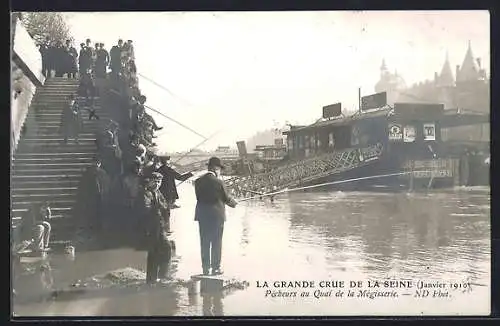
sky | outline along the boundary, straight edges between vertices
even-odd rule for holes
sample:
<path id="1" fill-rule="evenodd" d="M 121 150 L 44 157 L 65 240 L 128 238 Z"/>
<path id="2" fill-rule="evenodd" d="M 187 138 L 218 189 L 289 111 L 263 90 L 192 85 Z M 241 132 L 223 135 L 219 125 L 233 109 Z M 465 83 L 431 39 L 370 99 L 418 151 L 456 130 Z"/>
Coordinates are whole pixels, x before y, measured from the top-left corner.
<path id="1" fill-rule="evenodd" d="M 434 72 L 440 72 L 447 53 L 454 73 L 456 65 L 461 65 L 470 39 L 475 57 L 481 57 L 484 66 L 489 72 L 490 58 L 489 12 L 484 11 L 326 11 L 290 12 L 165 12 L 67 13 L 68 21 L 76 44 L 90 37 L 93 43 L 102 42 L 108 50 L 120 38 L 134 41 L 138 72 L 170 90 L 170 93 L 139 76 L 139 88 L 147 97 L 146 104 L 179 121 L 207 137 L 217 134 L 198 148 L 209 150 L 221 145 L 235 147 L 236 141 L 248 139 L 258 131 L 290 124 L 308 124 L 320 119 L 323 106 L 339 102 L 347 113 L 357 108 L 359 87 L 363 96 L 373 94 L 375 84 L 379 80 L 381 63 L 384 58 L 389 71 L 396 70 L 404 79 L 407 85 L 434 78 Z M 151 113 L 157 122 L 165 128 L 157 133 L 160 152 L 188 151 L 204 139 L 156 113 Z"/>

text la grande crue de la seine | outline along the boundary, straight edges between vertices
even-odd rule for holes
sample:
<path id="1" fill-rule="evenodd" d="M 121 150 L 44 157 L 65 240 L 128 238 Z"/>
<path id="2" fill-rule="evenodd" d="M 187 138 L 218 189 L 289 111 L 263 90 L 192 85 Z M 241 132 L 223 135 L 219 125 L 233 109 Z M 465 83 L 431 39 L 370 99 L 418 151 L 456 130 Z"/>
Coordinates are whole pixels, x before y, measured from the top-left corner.
<path id="1" fill-rule="evenodd" d="M 432 288 L 436 289 L 450 287 L 456 287 L 456 284 L 448 284 L 447 282 L 435 281 L 428 282 L 420 280 L 416 281 L 410 280 L 385 280 L 381 281 L 373 280 L 365 280 L 361 281 L 357 280 L 346 281 L 342 280 L 326 280 L 316 281 L 312 280 L 290 281 L 286 281 L 282 280 L 278 281 L 269 281 L 260 280 L 256 281 L 256 288 L 268 288 L 291 289 L 312 289 L 317 287 L 322 288 L 365 288 L 363 287 L 372 288 L 406 288 L 408 289 L 415 288 L 419 289 Z"/>

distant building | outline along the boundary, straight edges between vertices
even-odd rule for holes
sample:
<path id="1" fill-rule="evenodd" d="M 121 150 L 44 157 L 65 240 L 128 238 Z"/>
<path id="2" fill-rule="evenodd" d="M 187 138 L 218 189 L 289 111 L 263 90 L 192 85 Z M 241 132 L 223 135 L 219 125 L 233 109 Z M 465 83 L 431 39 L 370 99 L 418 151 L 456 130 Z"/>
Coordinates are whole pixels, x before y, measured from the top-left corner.
<path id="1" fill-rule="evenodd" d="M 254 151 L 258 153 L 258 157 L 265 160 L 281 160 L 285 156 L 287 151 L 286 147 L 283 142 L 282 144 L 268 145 L 257 145 Z"/>
<path id="2" fill-rule="evenodd" d="M 406 87 L 403 78 L 395 72 L 390 74 L 384 59 L 381 68 L 381 76 L 375 87 L 375 92 L 387 92 L 387 103 L 392 106 L 397 102 L 430 103 L 443 103 L 446 110 L 477 111 L 484 113 L 490 113 L 490 96 L 489 92 L 490 82 L 485 70 L 482 66 L 480 58 L 474 58 L 470 40 L 462 65 L 455 66 L 455 75 L 454 77 L 447 53 L 440 73 L 434 72 L 434 80 L 428 80 Z M 458 141 L 489 141 L 489 124 L 480 124 L 482 125 L 466 126 L 443 129 L 443 140 Z"/>
<path id="3" fill-rule="evenodd" d="M 398 100 L 399 93 L 406 89 L 406 84 L 404 80 L 397 72 L 391 73 L 388 69 L 384 59 L 380 68 L 380 79 L 375 86 L 375 92 L 387 92 L 387 102 L 391 105 Z"/>
<path id="4" fill-rule="evenodd" d="M 225 154 L 238 155 L 238 153 L 237 149 L 232 148 L 229 146 L 218 146 L 215 151 L 214 154 L 216 155 Z"/>

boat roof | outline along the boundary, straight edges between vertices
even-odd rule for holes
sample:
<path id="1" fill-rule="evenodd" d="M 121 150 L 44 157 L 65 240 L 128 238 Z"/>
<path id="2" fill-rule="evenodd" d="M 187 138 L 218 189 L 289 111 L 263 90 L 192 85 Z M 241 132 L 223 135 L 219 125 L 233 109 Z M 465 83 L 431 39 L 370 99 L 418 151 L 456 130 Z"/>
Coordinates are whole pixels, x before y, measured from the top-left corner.
<path id="1" fill-rule="evenodd" d="M 442 116 L 438 119 L 439 123 L 442 128 L 446 128 L 462 126 L 471 125 L 477 124 L 490 123 L 490 117 L 489 113 L 485 113 L 471 110 L 463 110 L 452 109 L 448 110 L 445 110 Z"/>
<path id="2" fill-rule="evenodd" d="M 338 118 L 328 120 L 322 119 L 310 125 L 294 128 L 288 131 L 283 132 L 283 134 L 289 134 L 292 132 L 302 131 L 312 129 L 331 126 L 343 126 L 348 125 L 356 121 L 368 119 L 372 119 L 382 117 L 387 117 L 392 110 L 389 106 L 377 109 L 363 112 L 356 112 L 355 114 L 348 116 L 342 116 Z"/>
<path id="3" fill-rule="evenodd" d="M 343 116 L 336 119 L 332 119 L 328 120 L 322 119 L 310 125 L 298 127 L 292 129 L 288 131 L 283 132 L 284 135 L 300 131 L 304 131 L 319 128 L 333 126 L 344 126 L 349 125 L 356 121 L 385 117 L 392 121 L 404 120 L 402 121 L 409 119 L 404 115 L 396 115 L 391 107 L 385 107 L 365 112 L 360 112 L 350 116 Z M 489 123 L 490 119 L 490 115 L 487 113 L 471 110 L 448 109 L 443 111 L 438 117 L 433 117 L 432 120 L 438 122 L 442 128 L 446 128 L 486 123 Z"/>

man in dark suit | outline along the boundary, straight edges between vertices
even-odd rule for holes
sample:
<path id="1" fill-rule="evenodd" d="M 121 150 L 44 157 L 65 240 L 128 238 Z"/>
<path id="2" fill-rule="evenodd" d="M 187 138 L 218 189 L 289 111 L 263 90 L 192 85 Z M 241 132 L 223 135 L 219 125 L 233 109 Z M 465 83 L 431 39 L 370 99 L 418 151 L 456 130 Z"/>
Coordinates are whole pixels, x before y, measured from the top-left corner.
<path id="1" fill-rule="evenodd" d="M 110 54 L 110 63 L 109 61 L 110 68 L 114 77 L 117 78 L 119 74 L 121 67 L 121 54 L 123 46 L 123 40 L 119 39 L 121 40 L 118 40 L 118 44 L 113 46 L 110 51 L 109 56 Z"/>
<path id="2" fill-rule="evenodd" d="M 161 167 L 156 171 L 163 175 L 163 181 L 161 186 L 160 191 L 165 197 L 171 206 L 171 208 L 178 208 L 180 207 L 174 203 L 179 198 L 176 185 L 174 180 L 178 180 L 183 182 L 193 176 L 191 172 L 183 174 L 179 173 L 172 168 L 170 161 L 170 156 L 166 156 L 161 158 Z"/>
<path id="3" fill-rule="evenodd" d="M 195 212 L 195 221 L 199 221 L 199 226 L 201 250 L 202 267 L 204 275 L 208 275 L 211 267 L 212 269 L 212 275 L 218 275 L 223 273 L 220 266 L 221 260 L 222 239 L 224 223 L 226 218 L 225 209 L 225 204 L 233 208 L 238 204 L 235 200 L 229 196 L 224 185 L 223 181 L 218 178 L 222 169 L 224 168 L 220 159 L 216 157 L 211 157 L 208 163 L 208 172 L 195 181 L 195 190 L 197 201 Z"/>

